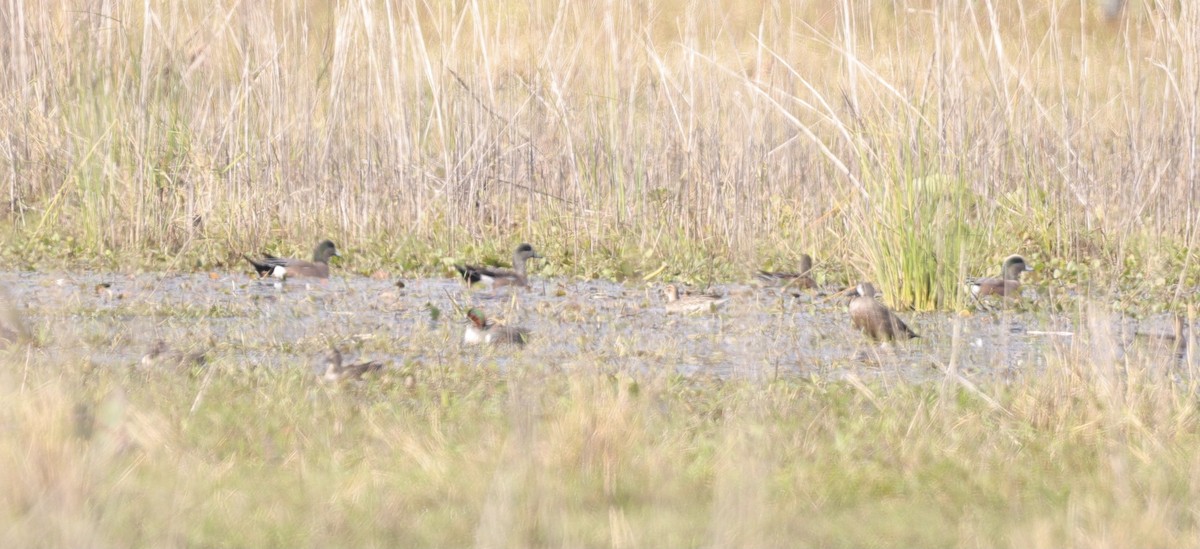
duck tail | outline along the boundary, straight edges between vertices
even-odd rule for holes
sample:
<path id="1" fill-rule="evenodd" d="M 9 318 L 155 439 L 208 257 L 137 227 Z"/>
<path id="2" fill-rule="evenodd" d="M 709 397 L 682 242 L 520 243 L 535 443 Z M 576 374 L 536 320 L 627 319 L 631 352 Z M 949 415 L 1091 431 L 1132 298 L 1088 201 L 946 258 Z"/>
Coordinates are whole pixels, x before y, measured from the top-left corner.
<path id="1" fill-rule="evenodd" d="M 477 270 L 470 266 L 456 264 L 454 267 L 468 284 L 473 284 L 481 281 L 481 277 Z"/>
<path id="2" fill-rule="evenodd" d="M 272 274 L 273 266 L 263 262 L 257 261 L 244 254 L 243 256 L 255 269 L 260 278 Z"/>

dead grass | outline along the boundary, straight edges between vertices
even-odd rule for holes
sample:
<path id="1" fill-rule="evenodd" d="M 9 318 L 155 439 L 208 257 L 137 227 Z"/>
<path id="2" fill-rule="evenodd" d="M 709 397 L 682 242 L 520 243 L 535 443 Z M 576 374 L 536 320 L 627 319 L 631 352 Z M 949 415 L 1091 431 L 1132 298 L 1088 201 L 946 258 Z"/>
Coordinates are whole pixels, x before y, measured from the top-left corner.
<path id="1" fill-rule="evenodd" d="M 897 239 L 874 214 L 881 197 L 910 188 L 912 179 L 962 181 L 979 200 L 961 221 L 970 228 L 964 271 L 983 274 L 1009 253 L 1020 252 L 1074 280 L 1088 276 L 1074 264 L 1163 264 L 1157 276 L 1181 283 L 1196 270 L 1191 249 L 1197 174 L 1198 10 L 1189 4 L 1135 3 L 1114 23 L 1099 17 L 1099 8 L 1080 2 L 895 3 L 679 2 L 650 5 L 580 2 L 282 4 L 102 4 L 81 11 L 52 6 L 1 8 L 7 42 L 0 84 L 0 120 L 13 131 L 4 147 L 6 256 L 34 265 L 48 257 L 113 265 L 156 253 L 153 264 L 187 268 L 230 263 L 238 253 L 281 241 L 301 253 L 321 235 L 373 253 L 370 262 L 426 260 L 436 249 L 400 258 L 385 253 L 399 235 L 449 251 L 473 242 L 503 248 L 530 239 L 573 260 L 566 268 L 577 274 L 635 276 L 674 260 L 724 265 L 713 274 L 727 278 L 759 262 L 790 261 L 805 250 L 846 261 L 862 274 L 884 276 L 889 267 L 863 250 Z M 911 276 L 886 282 L 885 290 L 925 308 Z M 955 264 L 934 272 L 939 294 L 960 274 Z"/>

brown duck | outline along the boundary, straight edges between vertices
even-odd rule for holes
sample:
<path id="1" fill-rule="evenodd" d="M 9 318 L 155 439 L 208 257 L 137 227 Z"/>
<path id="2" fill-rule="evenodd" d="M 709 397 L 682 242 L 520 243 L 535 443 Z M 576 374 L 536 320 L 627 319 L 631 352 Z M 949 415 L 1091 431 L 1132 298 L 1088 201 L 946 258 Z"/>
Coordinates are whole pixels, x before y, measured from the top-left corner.
<path id="1" fill-rule="evenodd" d="M 482 282 L 493 287 L 512 286 L 528 287 L 526 263 L 529 259 L 542 258 L 529 243 L 522 243 L 516 248 L 513 258 L 513 270 L 508 269 L 468 265 L 455 265 L 454 267 L 468 284 Z"/>
<path id="2" fill-rule="evenodd" d="M 383 363 L 375 361 L 344 365 L 341 352 L 335 348 L 331 348 L 324 361 L 325 369 L 321 379 L 327 382 L 335 383 L 360 380 L 368 373 L 380 371 L 383 367 Z"/>
<path id="3" fill-rule="evenodd" d="M 207 357 L 205 351 L 186 352 L 171 348 L 166 342 L 160 339 L 153 344 L 139 362 L 143 368 L 149 370 L 167 369 L 185 371 L 194 368 L 201 368 L 207 365 Z"/>
<path id="4" fill-rule="evenodd" d="M 1003 262 L 1001 278 L 990 277 L 976 278 L 968 278 L 965 282 L 968 289 L 974 297 L 980 298 L 992 295 L 999 295 L 1003 297 L 1009 297 L 1020 298 L 1020 277 L 1022 273 L 1033 270 L 1020 255 L 1011 255 Z"/>
<path id="5" fill-rule="evenodd" d="M 672 283 L 664 288 L 663 293 L 666 301 L 665 306 L 666 311 L 670 313 L 694 313 L 714 311 L 730 299 L 713 294 L 693 294 L 681 295 L 678 287 Z"/>
<path id="6" fill-rule="evenodd" d="M 815 287 L 815 283 L 811 275 L 813 264 L 812 258 L 807 253 L 800 256 L 799 270 L 794 272 L 775 272 L 760 270 L 755 277 L 766 284 L 779 285 L 801 289 L 811 289 Z"/>
<path id="7" fill-rule="evenodd" d="M 876 291 L 870 283 L 859 283 L 856 289 L 856 296 L 850 301 L 849 310 L 852 325 L 868 336 L 878 341 L 899 340 L 920 337 L 911 329 L 892 311 L 875 299 Z"/>
<path id="8" fill-rule="evenodd" d="M 315 247 L 312 260 L 308 261 L 297 259 L 281 258 L 265 254 L 263 259 L 257 260 L 244 256 L 246 260 L 252 264 L 259 276 L 273 276 L 279 278 L 299 278 L 304 277 L 326 279 L 330 276 L 329 262 L 332 257 L 342 257 L 331 240 L 324 240 Z"/>

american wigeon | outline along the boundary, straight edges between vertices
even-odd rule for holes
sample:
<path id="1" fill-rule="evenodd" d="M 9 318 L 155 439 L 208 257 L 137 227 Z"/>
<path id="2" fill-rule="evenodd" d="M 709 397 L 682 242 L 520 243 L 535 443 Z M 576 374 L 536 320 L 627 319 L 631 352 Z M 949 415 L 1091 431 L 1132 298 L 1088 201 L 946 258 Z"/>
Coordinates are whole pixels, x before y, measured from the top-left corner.
<path id="1" fill-rule="evenodd" d="M 1033 270 L 1020 255 L 1011 255 L 1003 262 L 1001 278 L 990 277 L 976 278 L 969 278 L 964 282 L 972 295 L 980 298 L 991 295 L 1020 298 L 1020 275 L 1024 272 Z"/>
<path id="2" fill-rule="evenodd" d="M 799 270 L 795 272 L 773 272 L 760 270 L 755 277 L 762 282 L 769 284 L 773 284 L 802 289 L 811 289 L 815 287 L 815 283 L 811 275 L 813 263 L 812 257 L 807 254 L 801 254 L 799 265 Z"/>
<path id="3" fill-rule="evenodd" d="M 264 254 L 264 259 L 256 260 L 244 255 L 243 257 L 253 265 L 259 276 L 273 276 L 281 279 L 286 278 L 308 277 L 326 279 L 330 276 L 329 262 L 332 257 L 341 257 L 333 242 L 329 240 L 323 240 L 314 249 L 312 261 L 277 257 Z"/>
<path id="4" fill-rule="evenodd" d="M 678 287 L 673 284 L 668 284 L 663 291 L 666 302 L 665 307 L 668 313 L 690 313 L 711 311 L 727 302 L 728 298 L 707 294 L 680 295 Z"/>
<path id="5" fill-rule="evenodd" d="M 530 332 L 523 328 L 497 325 L 489 321 L 481 310 L 477 308 L 473 308 L 468 311 L 467 315 L 470 322 L 467 327 L 463 339 L 464 344 L 472 345 L 485 344 L 494 345 L 507 344 L 522 346 L 527 342 L 530 336 Z"/>
<path id="6" fill-rule="evenodd" d="M 526 260 L 543 257 L 536 252 L 530 244 L 522 243 L 516 248 L 513 258 L 513 270 L 508 269 L 466 265 L 454 265 L 456 269 L 468 284 L 483 282 L 494 287 L 509 286 L 517 286 L 528 287 L 526 272 Z"/>
<path id="7" fill-rule="evenodd" d="M 849 313 L 852 325 L 873 339 L 882 341 L 915 338 L 919 336 L 888 308 L 875 299 L 876 293 L 874 287 L 869 283 L 859 283 L 855 291 L 855 296 L 851 301 L 849 307 Z"/>
<path id="8" fill-rule="evenodd" d="M 383 362 L 373 361 L 344 365 L 341 352 L 336 348 L 331 348 L 326 355 L 324 362 L 325 367 L 321 380 L 332 383 L 361 380 L 365 374 L 382 370 Z"/>
<path id="9" fill-rule="evenodd" d="M 146 369 L 160 369 L 189 370 L 193 368 L 204 367 L 208 361 L 204 351 L 185 352 L 173 349 L 164 341 L 160 339 L 155 341 L 140 361 L 141 366 Z"/>

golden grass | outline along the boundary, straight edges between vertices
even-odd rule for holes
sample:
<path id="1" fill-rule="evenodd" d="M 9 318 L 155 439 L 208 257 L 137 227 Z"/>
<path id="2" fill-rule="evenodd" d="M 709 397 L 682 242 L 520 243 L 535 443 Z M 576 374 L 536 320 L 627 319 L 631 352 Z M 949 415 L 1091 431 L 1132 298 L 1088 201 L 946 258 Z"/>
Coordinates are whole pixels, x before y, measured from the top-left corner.
<path id="1" fill-rule="evenodd" d="M 151 264 L 186 268 L 230 262 L 238 252 L 281 241 L 301 252 L 324 235 L 372 257 L 364 261 L 426 264 L 472 241 L 503 248 L 530 239 L 572 261 L 564 267 L 579 274 L 632 276 L 695 257 L 727 278 L 758 262 L 791 261 L 804 250 L 843 260 L 859 275 L 882 276 L 888 268 L 865 250 L 895 240 L 874 216 L 882 196 L 903 191 L 914 178 L 962 181 L 980 200 L 962 221 L 971 227 L 965 270 L 981 275 L 1013 251 L 1057 268 L 1102 257 L 1106 265 L 1172 260 L 1160 275 L 1179 281 L 1195 267 L 1191 256 L 1172 258 L 1192 242 L 1197 164 L 1198 10 L 1187 3 L 1154 2 L 1129 5 L 1124 17 L 1109 22 L 1096 6 L 1079 2 L 820 2 L 676 1 L 650 4 L 589 2 L 396 2 L 218 4 L 191 2 L 5 8 L 1 121 L 11 129 L 3 181 L 8 200 L 4 254 L 34 267 L 47 256 L 108 264 L 158 251 Z M 889 295 L 916 295 L 910 279 L 883 281 Z M 397 234 L 424 245 L 395 258 Z M 959 265 L 949 265 L 934 276 L 958 277 Z M 1155 246 L 1126 246 L 1132 236 Z"/>

